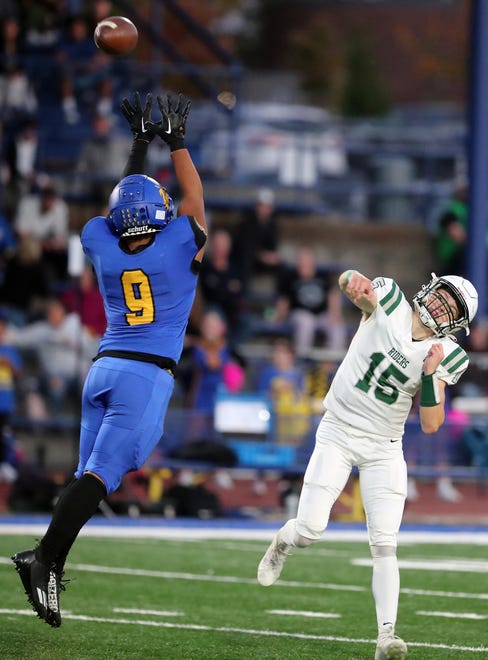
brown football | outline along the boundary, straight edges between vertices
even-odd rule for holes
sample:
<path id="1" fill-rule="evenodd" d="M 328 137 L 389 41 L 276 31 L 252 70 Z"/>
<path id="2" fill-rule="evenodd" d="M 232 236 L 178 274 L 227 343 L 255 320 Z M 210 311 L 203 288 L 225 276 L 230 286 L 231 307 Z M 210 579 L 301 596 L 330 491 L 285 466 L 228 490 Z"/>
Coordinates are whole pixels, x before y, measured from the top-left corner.
<path id="1" fill-rule="evenodd" d="M 111 55 L 125 55 L 131 52 L 136 46 L 138 39 L 138 32 L 136 26 L 128 18 L 121 16 L 111 16 L 100 21 L 97 25 L 94 32 L 94 41 L 98 48 Z"/>

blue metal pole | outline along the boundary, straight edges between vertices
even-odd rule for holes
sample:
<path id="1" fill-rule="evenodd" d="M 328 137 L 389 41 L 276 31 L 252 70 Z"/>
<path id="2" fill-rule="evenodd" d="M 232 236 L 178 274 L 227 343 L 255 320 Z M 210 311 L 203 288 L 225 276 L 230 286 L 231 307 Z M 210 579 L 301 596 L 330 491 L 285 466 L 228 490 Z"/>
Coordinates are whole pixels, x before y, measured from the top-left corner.
<path id="1" fill-rule="evenodd" d="M 472 9 L 470 35 L 471 41 L 470 66 L 469 71 L 470 79 L 468 120 L 469 132 L 468 157 L 469 189 L 469 217 L 467 275 L 478 290 L 479 298 L 479 316 L 486 315 L 488 310 L 487 301 L 487 249 L 486 238 L 488 227 L 488 0 L 472 0 Z"/>

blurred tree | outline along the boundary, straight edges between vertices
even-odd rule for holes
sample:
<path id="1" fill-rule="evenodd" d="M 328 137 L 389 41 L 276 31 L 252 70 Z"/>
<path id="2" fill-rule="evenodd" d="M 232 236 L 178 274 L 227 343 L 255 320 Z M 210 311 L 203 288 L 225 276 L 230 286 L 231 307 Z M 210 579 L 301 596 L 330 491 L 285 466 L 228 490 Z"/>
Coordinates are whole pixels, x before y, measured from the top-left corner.
<path id="1" fill-rule="evenodd" d="M 254 40 L 247 42 L 247 49 L 238 52 L 245 66 L 252 71 L 296 71 L 304 79 L 303 90 L 310 101 L 333 108 L 346 107 L 349 113 L 349 100 L 354 101 L 351 112 L 367 113 L 371 103 L 375 114 L 388 104 L 400 104 L 441 102 L 463 104 L 466 98 L 470 13 L 471 0 L 397 2 L 356 2 L 334 1 L 254 0 L 245 4 L 253 6 L 253 15 L 246 9 Z M 360 34 L 365 42 L 355 43 Z"/>
<path id="2" fill-rule="evenodd" d="M 384 115 L 390 110 L 391 101 L 379 67 L 368 39 L 362 32 L 353 32 L 349 38 L 346 62 L 346 77 L 340 107 L 341 113 L 345 116 L 354 117 Z"/>
<path id="3" fill-rule="evenodd" d="M 291 32 L 290 37 L 290 50 L 288 54 L 288 60 L 291 66 L 301 74 L 302 88 L 312 96 L 321 98 L 330 97 L 334 84 L 333 78 L 337 67 L 334 63 L 336 59 L 336 48 L 334 42 L 334 35 L 331 31 L 329 22 L 319 17 L 317 21 L 310 22 L 305 26 Z"/>

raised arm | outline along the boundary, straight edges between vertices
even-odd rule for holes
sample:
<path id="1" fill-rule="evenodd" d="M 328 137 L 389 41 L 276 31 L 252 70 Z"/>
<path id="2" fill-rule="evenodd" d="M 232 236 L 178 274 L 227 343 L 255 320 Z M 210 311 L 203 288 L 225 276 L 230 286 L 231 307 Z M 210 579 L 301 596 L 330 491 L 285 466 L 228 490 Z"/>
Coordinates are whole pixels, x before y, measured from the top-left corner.
<path id="1" fill-rule="evenodd" d="M 206 230 L 207 228 L 204 203 L 203 188 L 200 176 L 184 143 L 186 123 L 191 107 L 191 101 L 183 99 L 181 93 L 176 97 L 169 93 L 164 100 L 162 96 L 157 96 L 158 105 L 161 112 L 161 121 L 153 124 L 153 129 L 165 143 L 169 146 L 175 175 L 181 192 L 181 199 L 178 210 L 178 215 L 187 215 L 194 216 L 198 223 Z M 198 261 L 202 259 L 204 248 L 195 256 Z"/>
<path id="2" fill-rule="evenodd" d="M 436 374 L 436 369 L 444 358 L 444 352 L 441 343 L 434 343 L 430 347 L 424 362 L 421 385 L 421 392 L 419 414 L 421 425 L 423 432 L 429 434 L 436 433 L 444 422 L 445 418 L 445 393 L 446 383 L 438 378 Z"/>
<path id="3" fill-rule="evenodd" d="M 377 303 L 377 299 L 372 284 L 371 280 L 355 270 L 346 270 L 340 276 L 338 282 L 341 291 L 362 311 L 364 315 L 369 316 L 376 309 Z"/>
<path id="4" fill-rule="evenodd" d="M 190 215 L 194 216 L 202 227 L 206 228 L 206 224 L 203 192 L 203 188 L 199 174 L 194 165 L 188 150 L 184 148 L 173 152 L 172 151 L 171 156 L 175 173 L 181 192 L 181 199 L 178 210 L 178 215 Z"/>
<path id="5" fill-rule="evenodd" d="M 145 174 L 145 162 L 148 146 L 154 137 L 155 133 L 147 128 L 151 123 L 152 96 L 149 92 L 146 97 L 144 108 L 142 106 L 139 93 L 135 92 L 133 96 L 133 103 L 131 104 L 128 98 L 124 98 L 121 103 L 120 108 L 122 114 L 129 124 L 133 137 L 133 142 L 130 154 L 123 173 L 122 178 L 135 174 Z"/>

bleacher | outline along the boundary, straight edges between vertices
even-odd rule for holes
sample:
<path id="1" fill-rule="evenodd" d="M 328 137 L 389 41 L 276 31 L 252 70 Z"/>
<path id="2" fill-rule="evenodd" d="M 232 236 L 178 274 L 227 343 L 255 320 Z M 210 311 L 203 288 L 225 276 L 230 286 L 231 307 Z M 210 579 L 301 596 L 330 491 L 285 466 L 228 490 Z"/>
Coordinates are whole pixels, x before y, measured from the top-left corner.
<path id="1" fill-rule="evenodd" d="M 316 429 L 322 414 L 306 413 L 274 414 L 269 401 L 257 393 L 246 393 L 241 395 L 224 396 L 213 415 L 173 406 L 168 411 L 164 434 L 148 461 L 151 467 L 194 465 L 210 467 L 219 464 L 220 459 L 213 461 L 210 452 L 203 459 L 191 458 L 182 458 L 193 445 L 202 444 L 201 456 L 205 454 L 204 442 L 229 448 L 235 453 L 236 461 L 231 460 L 229 467 L 280 470 L 303 472 L 314 444 Z M 456 478 L 488 478 L 488 413 L 473 416 L 460 427 L 458 422 L 447 421 L 436 435 L 424 435 L 417 417 L 407 420 L 403 444 L 412 475 L 431 477 L 446 473 Z M 37 455 L 31 450 L 37 439 L 49 443 L 55 436 L 64 442 L 67 436 L 78 436 L 79 418 L 73 415 L 36 419 L 18 415 L 13 418 L 13 428 L 29 457 Z M 47 469 L 69 467 L 70 452 L 57 452 L 57 462 L 50 460 Z"/>
<path id="2" fill-rule="evenodd" d="M 236 473 L 245 473 L 250 480 L 257 473 L 275 475 L 294 474 L 301 478 L 314 445 L 315 431 L 322 413 L 306 411 L 275 414 L 269 401 L 249 388 L 241 394 L 223 397 L 214 414 L 203 414 L 183 407 L 181 397 L 176 393 L 169 409 L 163 437 L 146 464 L 153 492 L 159 480 L 165 482 L 185 469 L 206 473 L 214 472 L 222 467 Z M 457 419 L 448 419 L 440 431 L 433 436 L 423 435 L 417 418 L 407 422 L 403 444 L 411 476 L 423 482 L 429 482 L 446 475 L 462 483 L 474 483 L 481 492 L 488 482 L 488 398 L 459 396 L 451 403 L 460 411 L 463 424 Z M 42 419 L 31 418 L 23 406 L 14 420 L 15 440 L 27 462 L 37 464 L 49 473 L 68 473 L 76 462 L 79 427 L 78 400 L 73 400 L 65 416 Z M 270 354 L 270 338 L 254 337 L 241 348 L 248 365 L 247 369 L 251 374 Z M 316 347 L 307 361 L 309 367 L 324 360 L 337 363 L 343 355 Z M 472 354 L 471 363 L 486 368 L 487 361 L 485 354 Z M 30 359 L 31 375 L 36 374 L 36 363 Z M 351 494 L 350 506 L 359 507 Z"/>
<path id="3" fill-rule="evenodd" d="M 343 267 L 352 266 L 371 276 L 382 275 L 394 277 L 410 297 L 432 268 L 432 238 L 428 227 L 420 223 L 390 224 L 381 222 L 363 222 L 361 217 L 342 217 L 326 199 L 328 190 L 336 194 L 349 190 L 350 180 L 322 182 L 323 189 L 314 189 L 275 187 L 278 208 L 282 213 L 281 224 L 284 255 L 291 259 L 304 236 L 315 243 L 321 262 L 336 265 L 339 256 Z M 235 458 L 235 463 L 225 466 L 232 470 L 302 474 L 313 447 L 315 430 L 321 415 L 303 414 L 275 415 L 268 404 L 251 392 L 244 394 L 227 415 L 231 421 L 237 414 L 235 406 L 254 404 L 242 416 L 246 423 L 251 422 L 250 409 L 265 417 L 265 425 L 252 432 L 246 427 L 223 428 L 217 415 L 203 415 L 180 407 L 178 402 L 170 408 L 164 436 L 146 464 L 151 473 L 167 476 L 166 470 L 177 472 L 185 468 L 196 470 L 213 470 L 218 467 L 208 448 L 225 447 Z M 71 127 L 65 123 L 59 102 L 53 102 L 58 92 L 49 54 L 30 53 L 26 65 L 39 93 L 40 162 L 43 169 L 61 182 L 76 219 L 79 209 L 85 220 L 84 207 L 90 201 L 70 198 L 69 184 L 82 142 L 88 137 L 90 104 L 88 99 L 81 122 Z M 435 438 L 421 434 L 417 419 L 407 423 L 404 445 L 410 457 L 410 475 L 427 480 L 445 474 L 461 480 L 471 480 L 484 485 L 488 477 L 488 451 L 484 434 L 488 427 L 488 412 L 485 407 L 473 416 L 474 423 L 458 441 L 464 452 L 461 462 L 445 465 L 456 429 L 449 422 Z M 72 409 L 64 416 L 41 419 L 30 418 L 23 409 L 14 420 L 15 438 L 27 461 L 36 463 L 49 472 L 70 472 L 76 457 L 79 418 Z M 245 181 L 205 181 L 207 206 L 211 211 L 213 227 L 232 227 L 238 214 L 254 198 L 255 186 Z M 114 62 L 114 109 L 117 113 L 118 100 L 133 89 L 144 91 L 153 87 L 162 72 L 162 61 L 150 67 L 142 61 L 129 65 L 122 60 Z M 268 354 L 270 340 L 277 335 L 290 336 L 290 325 L 272 326 L 261 316 L 244 351 L 250 360 L 260 360 Z M 252 303 L 258 315 L 273 303 L 273 293 L 264 287 L 253 291 Z M 387 185 L 368 187 L 368 195 L 392 194 Z M 357 310 L 347 307 L 347 322 L 354 328 L 357 320 Z M 321 361 L 328 352 L 318 348 L 311 353 L 311 360 Z M 426 199 L 438 190 L 438 186 L 420 191 Z M 204 80 L 200 71 L 191 71 L 192 75 Z M 402 194 L 417 194 L 413 188 L 410 192 L 402 190 Z M 448 187 L 444 186 L 441 193 L 449 193 Z M 170 63 L 166 71 L 175 72 Z"/>

